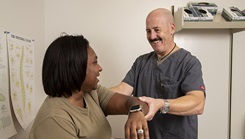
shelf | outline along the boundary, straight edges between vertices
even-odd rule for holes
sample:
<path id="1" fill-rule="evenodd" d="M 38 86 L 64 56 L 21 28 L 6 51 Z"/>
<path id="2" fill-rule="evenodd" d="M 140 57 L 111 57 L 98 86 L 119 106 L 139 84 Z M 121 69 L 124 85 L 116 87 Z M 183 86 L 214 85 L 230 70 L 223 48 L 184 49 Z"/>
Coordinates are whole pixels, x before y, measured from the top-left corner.
<path id="1" fill-rule="evenodd" d="M 214 18 L 213 21 L 191 21 L 185 22 L 183 19 L 184 8 L 179 8 L 178 11 L 175 12 L 174 17 L 175 22 L 176 26 L 176 32 L 178 32 L 182 30 L 189 29 L 227 29 L 231 30 L 232 33 L 239 32 L 245 30 L 245 21 L 234 21 L 230 22 L 225 20 L 221 15 L 221 13 L 217 13 Z"/>

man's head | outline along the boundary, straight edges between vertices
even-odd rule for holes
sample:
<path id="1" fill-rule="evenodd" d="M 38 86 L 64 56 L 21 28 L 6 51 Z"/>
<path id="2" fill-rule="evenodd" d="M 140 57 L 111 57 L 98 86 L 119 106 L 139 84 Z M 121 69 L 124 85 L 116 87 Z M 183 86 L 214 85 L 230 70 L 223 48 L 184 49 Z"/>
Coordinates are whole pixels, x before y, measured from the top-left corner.
<path id="1" fill-rule="evenodd" d="M 164 55 L 167 52 L 173 47 L 174 43 L 174 37 L 175 27 L 174 20 L 172 14 L 169 10 L 162 8 L 158 8 L 160 9 L 156 9 L 149 13 L 146 19 L 146 26 L 147 38 L 150 44 L 156 53 L 160 55 Z"/>

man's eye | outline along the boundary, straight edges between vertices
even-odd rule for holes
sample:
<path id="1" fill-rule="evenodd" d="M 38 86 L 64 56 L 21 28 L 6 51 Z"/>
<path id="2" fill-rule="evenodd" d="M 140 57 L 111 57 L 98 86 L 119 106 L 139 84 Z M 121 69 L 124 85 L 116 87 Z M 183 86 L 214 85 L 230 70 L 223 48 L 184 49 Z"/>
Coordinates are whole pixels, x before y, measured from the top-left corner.
<path id="1" fill-rule="evenodd" d="M 160 30 L 159 29 L 155 29 L 155 32 L 159 32 Z"/>

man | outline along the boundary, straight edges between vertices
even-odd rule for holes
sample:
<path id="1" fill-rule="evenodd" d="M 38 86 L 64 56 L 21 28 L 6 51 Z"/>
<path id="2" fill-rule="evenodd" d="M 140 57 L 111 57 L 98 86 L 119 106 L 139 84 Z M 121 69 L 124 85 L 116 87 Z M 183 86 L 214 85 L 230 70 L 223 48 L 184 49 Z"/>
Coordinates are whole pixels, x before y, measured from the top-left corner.
<path id="1" fill-rule="evenodd" d="M 119 85 L 111 88 L 111 90 L 127 95 L 132 95 L 139 97 L 139 99 L 148 103 L 150 109 L 149 113 L 145 116 L 148 121 L 148 126 L 151 139 L 197 139 L 198 125 L 197 115 L 199 115 L 203 113 L 205 101 L 205 87 L 202 76 L 201 64 L 198 59 L 189 52 L 183 49 L 178 47 L 174 40 L 175 26 L 173 17 L 170 11 L 163 8 L 158 8 L 149 13 L 146 19 L 146 28 L 147 38 L 154 51 L 140 56 L 136 60 L 124 79 Z"/>

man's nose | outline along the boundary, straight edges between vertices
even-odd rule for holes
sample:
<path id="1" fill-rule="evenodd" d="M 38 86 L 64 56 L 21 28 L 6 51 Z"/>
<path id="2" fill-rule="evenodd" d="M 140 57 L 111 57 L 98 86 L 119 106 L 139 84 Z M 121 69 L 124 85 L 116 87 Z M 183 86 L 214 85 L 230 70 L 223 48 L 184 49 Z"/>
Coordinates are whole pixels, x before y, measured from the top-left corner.
<path id="1" fill-rule="evenodd" d="M 149 34 L 148 38 L 150 39 L 154 39 L 158 36 L 157 35 L 155 31 L 153 31 Z"/>

